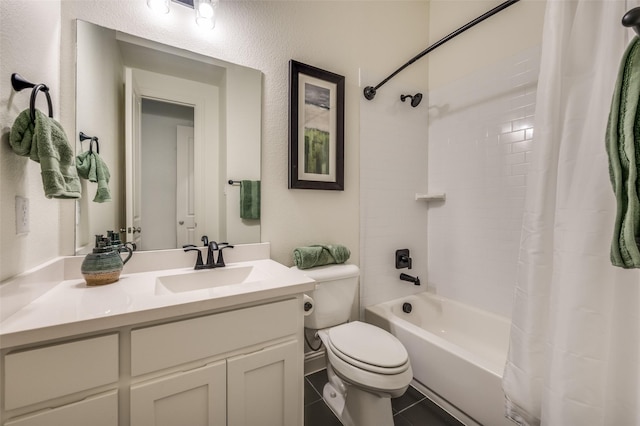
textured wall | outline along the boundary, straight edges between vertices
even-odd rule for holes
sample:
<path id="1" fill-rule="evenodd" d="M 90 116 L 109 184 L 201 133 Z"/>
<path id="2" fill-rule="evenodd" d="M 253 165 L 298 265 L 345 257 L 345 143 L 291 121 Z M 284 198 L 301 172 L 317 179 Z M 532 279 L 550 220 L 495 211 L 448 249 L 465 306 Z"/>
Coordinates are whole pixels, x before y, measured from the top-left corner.
<path id="1" fill-rule="evenodd" d="M 157 16 L 148 9 L 144 1 L 104 0 L 63 1 L 60 21 L 59 1 L 2 1 L 2 93 L 1 124 L 4 129 L 23 105 L 8 101 L 11 92 L 5 89 L 11 69 L 19 68 L 36 80 L 52 81 L 54 100 L 59 99 L 61 123 L 68 129 L 74 128 L 74 31 L 76 18 L 261 70 L 264 74 L 263 99 L 262 170 L 263 191 L 262 240 L 272 242 L 272 258 L 287 264 L 292 264 L 291 250 L 297 246 L 321 242 L 339 242 L 351 247 L 353 261 L 359 263 L 359 158 L 360 136 L 359 110 L 361 95 L 359 84 L 360 69 L 374 76 L 383 77 L 423 48 L 427 41 L 427 1 L 368 1 L 346 2 L 306 1 L 221 1 L 215 31 L 202 31 L 193 24 L 193 11 L 174 5 L 170 15 Z M 287 190 L 288 62 L 291 58 L 346 76 L 345 135 L 345 192 Z M 7 167 L 8 160 L 14 161 L 3 143 L 2 154 L 2 279 L 54 256 L 73 253 L 74 203 L 51 209 L 59 202 L 43 201 L 41 207 L 33 210 L 32 223 L 42 223 L 26 237 L 14 237 L 13 196 L 21 187 L 28 187 L 27 194 L 37 194 L 39 176 L 33 164 Z M 425 80 L 424 71 L 406 70 L 399 81 L 410 82 L 412 87 Z"/>
<path id="2" fill-rule="evenodd" d="M 191 10 L 175 6 L 170 15 L 156 16 L 142 2 L 114 1 L 64 1 L 63 6 L 63 44 L 70 44 L 72 18 L 80 18 L 102 25 L 262 70 L 264 74 L 263 104 L 262 169 L 263 195 L 262 240 L 272 242 L 272 258 L 286 264 L 292 264 L 291 250 L 300 245 L 322 242 L 340 242 L 352 248 L 354 262 L 358 262 L 359 236 L 359 151 L 360 129 L 358 120 L 361 91 L 358 86 L 360 68 L 379 74 L 387 73 L 423 47 L 426 41 L 426 2 L 326 2 L 322 1 L 284 2 L 221 2 L 216 29 L 212 32 L 203 32 L 193 25 Z M 345 192 L 300 190 L 287 190 L 288 62 L 291 58 L 346 76 L 345 177 Z M 409 71 L 404 78 L 418 80 L 425 77 Z"/>
<path id="3" fill-rule="evenodd" d="M 55 118 L 60 118 L 59 52 L 60 28 L 60 1 L 39 1 L 1 0 L 0 5 L 0 221 L 0 281 L 32 267 L 58 255 L 60 248 L 60 210 L 62 203 L 73 207 L 74 201 L 62 201 L 46 199 L 43 192 L 39 164 L 13 153 L 9 145 L 9 132 L 14 120 L 20 112 L 29 107 L 30 90 L 14 93 L 10 81 L 11 74 L 15 72 L 35 83 L 46 83 L 50 88 Z M 16 195 L 28 198 L 30 210 L 30 233 L 16 235 L 14 204 Z M 39 108 L 46 110 L 45 94 L 39 93 L 37 104 Z"/>

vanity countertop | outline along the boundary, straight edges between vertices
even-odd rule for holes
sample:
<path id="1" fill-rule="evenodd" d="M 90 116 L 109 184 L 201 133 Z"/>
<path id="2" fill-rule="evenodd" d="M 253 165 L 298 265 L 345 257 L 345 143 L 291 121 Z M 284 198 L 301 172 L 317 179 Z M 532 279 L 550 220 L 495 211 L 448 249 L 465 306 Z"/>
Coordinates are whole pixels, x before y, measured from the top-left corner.
<path id="1" fill-rule="evenodd" d="M 299 294 L 314 289 L 314 281 L 304 275 L 270 259 L 259 259 L 244 262 L 228 263 L 224 270 L 249 269 L 261 271 L 255 280 L 248 279 L 241 283 L 187 291 L 173 291 L 164 286 L 158 278 L 182 274 L 206 274 L 212 270 L 194 271 L 192 267 L 187 267 L 122 274 L 118 282 L 102 286 L 88 287 L 82 278 L 67 279 L 54 285 L 47 291 L 0 322 L 0 348 L 4 348 L 87 333 L 93 333 L 114 328 L 205 312 L 225 309 Z"/>

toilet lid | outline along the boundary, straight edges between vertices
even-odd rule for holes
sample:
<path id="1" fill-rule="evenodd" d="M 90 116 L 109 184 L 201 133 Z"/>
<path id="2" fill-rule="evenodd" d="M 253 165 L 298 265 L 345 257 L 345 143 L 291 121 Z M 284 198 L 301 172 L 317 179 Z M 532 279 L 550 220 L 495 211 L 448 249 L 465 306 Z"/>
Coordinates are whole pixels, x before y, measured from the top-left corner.
<path id="1" fill-rule="evenodd" d="M 395 375 L 398 369 L 404 370 L 408 363 L 408 353 L 402 344 L 395 336 L 380 328 L 363 322 L 355 321 L 330 328 L 328 334 L 331 347 L 335 354 L 345 361 L 358 367 L 383 373 L 385 369 L 393 369 Z"/>

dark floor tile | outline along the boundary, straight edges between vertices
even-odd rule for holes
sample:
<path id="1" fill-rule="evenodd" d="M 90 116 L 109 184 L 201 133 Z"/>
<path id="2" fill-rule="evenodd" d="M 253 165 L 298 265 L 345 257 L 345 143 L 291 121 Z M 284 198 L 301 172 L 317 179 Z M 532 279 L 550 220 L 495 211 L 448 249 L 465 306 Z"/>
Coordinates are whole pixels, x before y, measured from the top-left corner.
<path id="1" fill-rule="evenodd" d="M 394 426 L 414 426 L 400 414 L 396 414 L 398 415 L 394 415 L 393 419 L 394 421 Z"/>
<path id="2" fill-rule="evenodd" d="M 330 409 L 325 404 L 323 400 L 321 400 L 304 407 L 304 426 L 342 426 L 340 422 Z"/>
<path id="3" fill-rule="evenodd" d="M 409 421 L 410 424 L 414 426 L 464 426 L 464 425 L 451 416 L 445 411 L 428 399 L 424 399 L 423 401 L 403 411 L 398 415 Z"/>
<path id="4" fill-rule="evenodd" d="M 328 378 L 327 374 L 326 369 L 324 369 L 306 376 L 307 380 L 311 383 L 317 392 L 322 396 L 324 385 L 328 382 Z"/>
<path id="5" fill-rule="evenodd" d="M 308 380 L 305 379 L 304 384 L 304 404 L 305 406 L 322 399 L 321 396 L 315 389 Z"/>
<path id="6" fill-rule="evenodd" d="M 424 395 L 414 388 L 415 387 L 410 386 L 405 393 L 401 396 L 397 398 L 392 398 L 391 402 L 394 414 L 399 412 L 409 407 L 426 398 Z"/>

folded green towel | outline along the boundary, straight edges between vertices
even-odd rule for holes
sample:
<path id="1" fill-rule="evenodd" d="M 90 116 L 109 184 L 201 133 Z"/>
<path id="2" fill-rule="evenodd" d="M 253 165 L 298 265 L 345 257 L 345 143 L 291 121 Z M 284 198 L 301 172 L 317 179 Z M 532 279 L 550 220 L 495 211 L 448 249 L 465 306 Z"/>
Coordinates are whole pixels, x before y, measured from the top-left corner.
<path id="1" fill-rule="evenodd" d="M 10 144 L 14 152 L 22 156 L 27 156 L 32 160 L 40 163 L 44 190 L 46 198 L 76 199 L 81 197 L 81 187 L 74 163 L 73 150 L 61 125 L 55 120 L 47 116 L 37 109 L 35 111 L 35 123 L 31 121 L 29 109 L 19 113 L 12 127 L 10 134 Z"/>
<path id="2" fill-rule="evenodd" d="M 261 196 L 260 191 L 260 181 L 242 180 L 240 190 L 240 218 L 254 220 L 260 219 L 260 200 Z"/>
<path id="3" fill-rule="evenodd" d="M 76 157 L 76 166 L 79 176 L 92 182 L 97 183 L 97 191 L 93 201 L 99 203 L 111 201 L 111 197 L 108 185 L 110 178 L 110 173 L 106 164 L 97 153 L 90 151 L 86 151 Z"/>
<path id="4" fill-rule="evenodd" d="M 350 250 L 342 245 L 311 245 L 311 246 L 296 248 L 293 252 L 295 265 L 300 269 L 307 269 L 312 267 L 330 264 L 338 264 L 343 263 L 350 258 Z"/>
<path id="5" fill-rule="evenodd" d="M 640 237 L 640 181 L 638 175 L 640 171 L 640 122 L 639 118 L 640 82 L 640 40 L 637 36 L 628 47 L 622 59 L 614 92 L 607 128 L 605 142 L 609 160 L 609 173 L 616 199 L 617 209 L 610 255 L 612 264 L 625 268 L 640 268 L 640 252 L 636 239 Z"/>

